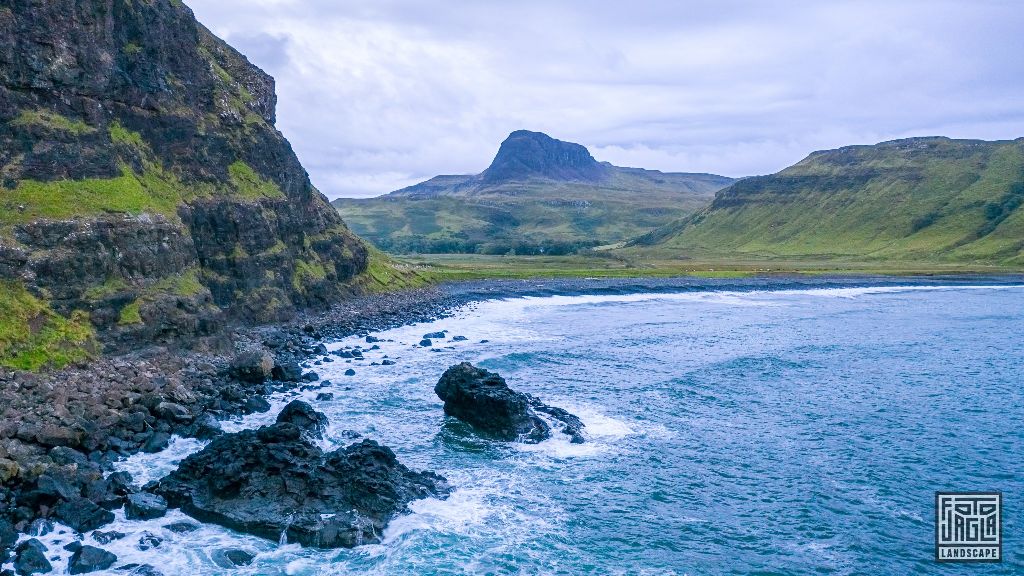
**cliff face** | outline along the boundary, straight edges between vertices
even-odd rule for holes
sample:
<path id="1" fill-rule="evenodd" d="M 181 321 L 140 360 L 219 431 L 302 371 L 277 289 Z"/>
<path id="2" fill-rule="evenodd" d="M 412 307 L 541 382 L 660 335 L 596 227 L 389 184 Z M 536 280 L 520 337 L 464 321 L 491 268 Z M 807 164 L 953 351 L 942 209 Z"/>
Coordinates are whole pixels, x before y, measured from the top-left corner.
<path id="1" fill-rule="evenodd" d="M 297 308 L 324 303 L 340 296 L 344 281 L 366 269 L 367 251 L 310 181 L 287 141 L 274 127 L 274 80 L 202 26 L 179 0 L 0 0 L 0 276 L 20 284 L 63 316 L 87 316 L 102 338 L 111 343 L 208 333 L 229 316 L 267 321 L 289 317 Z"/>

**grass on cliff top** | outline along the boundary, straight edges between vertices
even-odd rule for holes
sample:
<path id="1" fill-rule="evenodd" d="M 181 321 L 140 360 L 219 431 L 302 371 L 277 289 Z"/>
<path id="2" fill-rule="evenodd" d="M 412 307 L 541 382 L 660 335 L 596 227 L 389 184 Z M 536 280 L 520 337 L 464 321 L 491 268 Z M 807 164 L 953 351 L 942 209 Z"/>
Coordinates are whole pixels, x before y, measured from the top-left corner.
<path id="1" fill-rule="evenodd" d="M 84 312 L 75 312 L 70 319 L 58 314 L 42 301 L 32 295 L 20 283 L 9 281 L 0 281 L 0 366 L 23 370 L 38 370 L 42 368 L 61 368 L 71 363 L 90 358 L 97 349 L 94 330 Z"/>
<path id="2" fill-rule="evenodd" d="M 353 280 L 354 285 L 372 293 L 407 290 L 425 287 L 440 280 L 422 266 L 408 263 L 398 260 L 374 247 L 367 245 L 368 253 L 368 262 L 367 269 Z"/>

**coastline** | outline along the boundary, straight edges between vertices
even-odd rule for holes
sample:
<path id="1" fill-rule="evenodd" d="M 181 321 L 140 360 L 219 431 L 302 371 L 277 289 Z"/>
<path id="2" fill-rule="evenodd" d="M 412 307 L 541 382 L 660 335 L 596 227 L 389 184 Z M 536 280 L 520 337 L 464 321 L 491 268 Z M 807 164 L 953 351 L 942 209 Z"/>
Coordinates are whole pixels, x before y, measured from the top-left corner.
<path id="1" fill-rule="evenodd" d="M 479 280 L 449 283 L 409 291 L 371 294 L 347 300 L 323 312 L 305 314 L 284 325 L 237 328 L 225 336 L 233 346 L 219 351 L 186 350 L 155 347 L 95 360 L 87 365 L 41 374 L 18 372 L 0 374 L 0 400 L 6 408 L 0 430 L 0 503 L 4 512 L 0 519 L 19 532 L 27 532 L 34 519 L 51 516 L 53 508 L 69 490 L 100 505 L 117 505 L 116 486 L 109 481 L 114 461 L 137 452 L 160 452 L 172 435 L 203 437 L 216 433 L 217 421 L 232 415 L 266 411 L 269 407 L 264 397 L 278 391 L 314 385 L 316 378 L 240 378 L 236 369 L 239 356 L 254 353 L 270 356 L 276 366 L 300 366 L 319 352 L 321 342 L 447 317 L 457 307 L 475 302 L 505 298 L 711 291 L 747 291 L 901 285 L 929 285 L 965 283 L 1007 284 L 1024 282 L 1023 275 L 948 275 L 923 277 L 770 275 L 734 278 L 671 277 L 667 278 Z"/>

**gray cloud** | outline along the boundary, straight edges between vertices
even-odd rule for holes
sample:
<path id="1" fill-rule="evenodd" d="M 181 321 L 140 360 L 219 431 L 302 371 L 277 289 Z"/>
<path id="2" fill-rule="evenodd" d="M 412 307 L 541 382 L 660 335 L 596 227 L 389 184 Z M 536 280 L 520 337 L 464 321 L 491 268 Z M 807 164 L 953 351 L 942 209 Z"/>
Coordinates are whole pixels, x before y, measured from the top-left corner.
<path id="1" fill-rule="evenodd" d="M 587 145 L 599 160 L 668 171 L 714 172 L 734 176 L 775 172 L 814 150 L 919 135 L 1006 139 L 1024 135 L 1024 110 L 1020 105 L 1024 84 L 1024 12 L 1015 1 L 876 0 L 761 2 L 699 1 L 471 1 L 187 0 L 201 21 L 278 79 L 279 127 L 288 137 L 319 188 L 329 196 L 372 196 L 442 173 L 474 173 L 486 167 L 501 140 L 512 130 L 526 128 Z"/>

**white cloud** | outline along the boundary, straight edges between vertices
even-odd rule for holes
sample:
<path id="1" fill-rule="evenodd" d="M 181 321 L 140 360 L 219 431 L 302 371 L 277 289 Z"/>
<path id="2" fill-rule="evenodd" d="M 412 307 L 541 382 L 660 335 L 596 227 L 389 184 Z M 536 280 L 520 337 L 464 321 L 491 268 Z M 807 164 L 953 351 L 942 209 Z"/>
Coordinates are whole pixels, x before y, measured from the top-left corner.
<path id="1" fill-rule="evenodd" d="M 525 127 L 589 146 L 599 160 L 660 170 L 714 172 L 735 176 L 776 171 L 818 149 L 916 135 L 943 135 L 994 139 L 1024 136 L 1024 115 L 1018 102 L 1024 86 L 1024 12 L 1012 1 L 893 1 L 689 2 L 450 1 L 430 3 L 411 0 L 189 0 L 199 19 L 277 78 L 280 124 L 319 188 L 331 197 L 376 195 L 441 173 L 473 173 L 484 169 L 507 132 Z"/>

